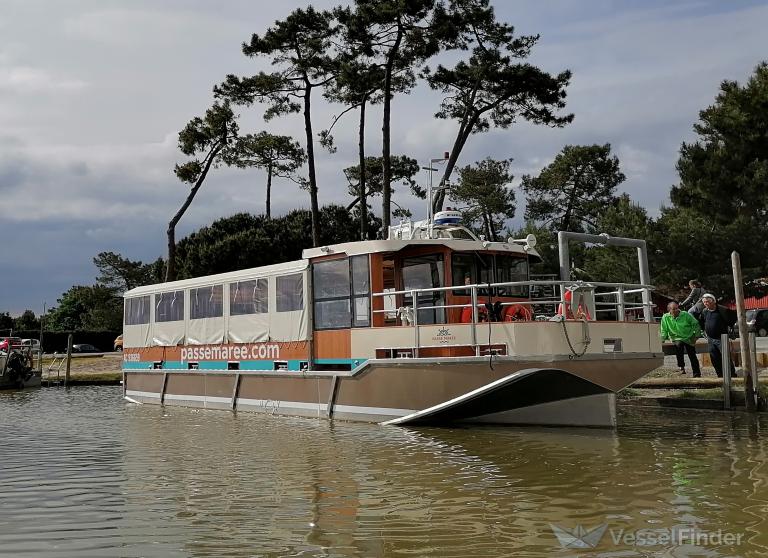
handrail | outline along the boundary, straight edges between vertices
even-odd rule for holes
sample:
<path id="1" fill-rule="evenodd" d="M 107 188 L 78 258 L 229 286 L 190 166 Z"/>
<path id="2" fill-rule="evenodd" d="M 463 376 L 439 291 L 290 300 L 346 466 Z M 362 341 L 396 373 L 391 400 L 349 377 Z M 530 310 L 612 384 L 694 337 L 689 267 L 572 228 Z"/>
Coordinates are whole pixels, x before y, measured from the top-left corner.
<path id="1" fill-rule="evenodd" d="M 480 289 L 522 286 L 570 286 L 593 287 L 632 287 L 637 289 L 633 291 L 624 291 L 624 293 L 635 292 L 642 292 L 645 290 L 655 290 L 655 286 L 640 284 L 618 283 L 566 281 L 524 281 L 493 283 L 482 283 L 467 285 L 458 285 L 452 286 L 410 289 L 399 291 L 389 291 L 377 293 L 372 293 L 372 296 L 383 296 L 409 294 L 415 291 L 419 293 L 438 292 L 458 290 L 468 290 L 474 287 Z M 599 294 L 617 294 L 615 293 L 595 293 L 595 297 Z"/>
<path id="2" fill-rule="evenodd" d="M 655 287 L 644 284 L 568 281 L 556 280 L 550 281 L 530 280 L 520 281 L 435 287 L 371 293 L 372 297 L 406 296 L 410 298 L 411 307 L 372 309 L 373 314 L 393 314 L 399 316 L 403 323 L 413 328 L 413 357 L 418 358 L 421 346 L 419 313 L 428 310 L 462 309 L 471 308 L 471 344 L 475 349 L 475 355 L 479 357 L 481 353 L 481 346 L 478 337 L 479 310 L 482 305 L 481 298 L 495 298 L 497 303 L 503 306 L 524 305 L 534 310 L 536 306 L 552 306 L 555 310 L 552 314 L 567 315 L 566 305 L 572 304 L 572 300 L 566 300 L 566 293 L 571 287 L 592 291 L 591 310 L 595 318 L 597 313 L 616 312 L 616 320 L 625 320 L 626 312 L 641 310 L 646 322 L 652 321 L 652 309 L 655 305 L 651 302 L 650 293 Z M 519 299 L 514 301 L 502 302 L 498 300 L 499 295 L 492 294 L 493 289 L 515 287 L 539 287 L 559 288 L 559 296 L 536 298 L 530 296 L 530 290 L 527 297 L 501 296 Z M 433 300 L 434 304 L 420 304 L 419 295 L 449 292 L 454 291 L 469 291 L 470 301 L 464 304 L 444 304 L 448 301 Z M 626 299 L 626 295 L 642 293 L 642 303 Z M 594 300 L 598 297 L 613 296 L 616 301 Z M 608 292 L 596 293 L 595 288 L 616 289 Z M 548 319 L 548 314 L 542 314 L 535 320 Z M 481 295 L 477 292 L 482 289 L 488 292 Z"/>

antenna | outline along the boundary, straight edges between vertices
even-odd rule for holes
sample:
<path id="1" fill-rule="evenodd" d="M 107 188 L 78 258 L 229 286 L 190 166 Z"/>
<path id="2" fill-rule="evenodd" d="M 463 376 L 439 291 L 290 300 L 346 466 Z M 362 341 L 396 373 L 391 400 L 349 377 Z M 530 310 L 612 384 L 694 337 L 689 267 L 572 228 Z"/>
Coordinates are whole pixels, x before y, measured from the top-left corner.
<path id="1" fill-rule="evenodd" d="M 534 234 L 529 234 L 523 239 L 514 239 L 510 236 L 507 241 L 510 244 L 516 244 L 523 245 L 523 248 L 526 252 L 532 249 L 537 245 L 537 240 Z"/>

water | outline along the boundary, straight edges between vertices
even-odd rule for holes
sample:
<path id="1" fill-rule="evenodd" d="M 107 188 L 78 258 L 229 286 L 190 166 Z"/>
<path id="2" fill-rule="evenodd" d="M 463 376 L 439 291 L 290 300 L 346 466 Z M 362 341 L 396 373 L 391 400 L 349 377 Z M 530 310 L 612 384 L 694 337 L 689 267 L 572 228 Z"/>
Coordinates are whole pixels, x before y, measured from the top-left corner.
<path id="1" fill-rule="evenodd" d="M 768 555 L 768 471 L 765 466 L 768 419 L 735 414 L 673 411 L 622 411 L 618 431 L 508 428 L 403 428 L 210 411 L 135 405 L 122 402 L 120 388 L 57 388 L 0 394 L 0 556 L 82 557 L 423 556 L 759 556 Z M 705 533 L 741 535 L 738 543 L 681 540 L 641 545 L 622 536 L 647 528 L 658 534 L 692 526 Z M 608 526 L 596 548 L 562 549 L 549 524 L 567 528 Z"/>

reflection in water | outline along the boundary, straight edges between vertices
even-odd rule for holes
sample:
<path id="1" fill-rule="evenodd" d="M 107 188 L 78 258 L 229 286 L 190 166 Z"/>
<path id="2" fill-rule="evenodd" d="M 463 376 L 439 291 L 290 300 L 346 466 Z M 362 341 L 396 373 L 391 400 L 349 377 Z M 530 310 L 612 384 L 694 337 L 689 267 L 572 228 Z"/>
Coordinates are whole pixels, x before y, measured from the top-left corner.
<path id="1" fill-rule="evenodd" d="M 0 556 L 479 556 L 765 556 L 768 552 L 768 498 L 765 435 L 768 430 L 766 419 L 737 414 L 675 411 L 622 411 L 618 431 L 532 428 L 406 428 L 125 404 L 114 387 L 72 390 L 52 389 L 0 394 Z M 694 528 L 707 532 L 720 530 L 744 534 L 741 545 L 720 546 L 615 544 L 613 537 L 643 529 Z M 549 525 L 595 527 L 605 522 L 609 527 L 596 549 L 562 550 Z"/>

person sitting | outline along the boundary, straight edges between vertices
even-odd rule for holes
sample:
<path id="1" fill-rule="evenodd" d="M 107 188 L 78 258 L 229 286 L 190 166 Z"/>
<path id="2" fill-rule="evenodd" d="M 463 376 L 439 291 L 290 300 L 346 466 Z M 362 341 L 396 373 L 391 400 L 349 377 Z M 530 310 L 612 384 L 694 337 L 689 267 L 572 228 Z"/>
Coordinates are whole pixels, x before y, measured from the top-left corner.
<path id="1" fill-rule="evenodd" d="M 695 347 L 696 340 L 701 334 L 700 324 L 689 312 L 681 312 L 678 304 L 673 301 L 667 305 L 668 312 L 664 314 L 661 321 L 660 334 L 662 342 L 669 340 L 674 345 L 678 368 L 685 375 L 684 356 L 687 353 L 691 366 L 693 378 L 702 377 Z"/>

